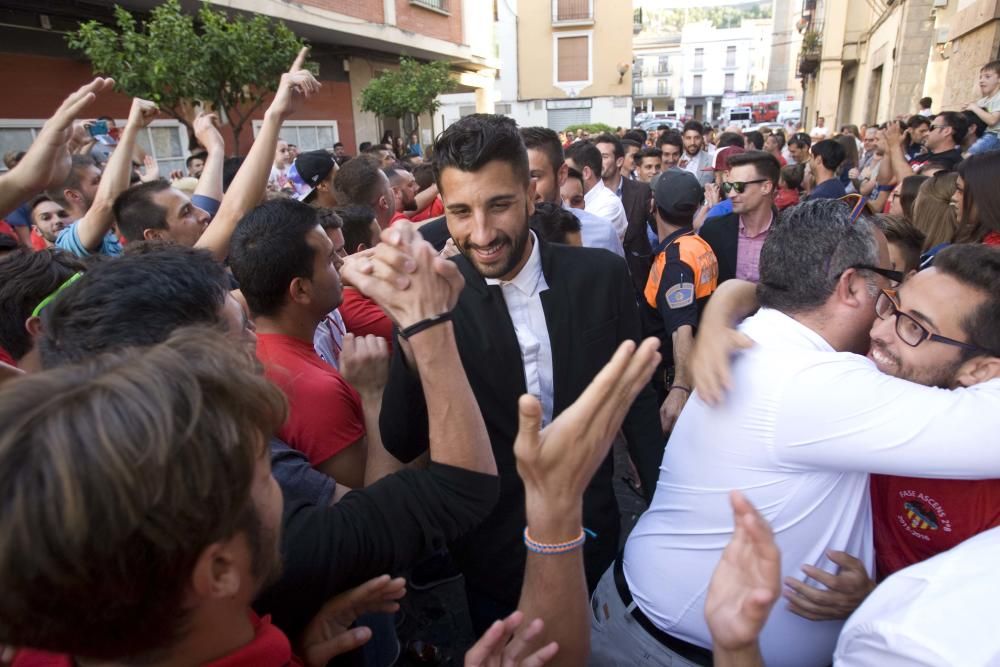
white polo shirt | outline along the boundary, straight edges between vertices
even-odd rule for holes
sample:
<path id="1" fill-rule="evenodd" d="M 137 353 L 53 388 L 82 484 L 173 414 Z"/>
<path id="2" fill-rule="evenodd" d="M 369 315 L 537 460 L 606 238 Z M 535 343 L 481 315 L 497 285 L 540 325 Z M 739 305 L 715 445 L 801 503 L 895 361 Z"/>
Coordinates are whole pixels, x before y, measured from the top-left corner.
<path id="1" fill-rule="evenodd" d="M 622 202 L 614 193 L 604 185 L 602 181 L 598 180 L 595 186 L 585 194 L 585 207 L 587 211 L 610 222 L 618 236 L 619 241 L 623 240 L 627 228 L 628 222 Z"/>
<path id="2" fill-rule="evenodd" d="M 730 489 L 741 489 L 772 526 L 782 557 L 782 575 L 806 580 L 799 567 L 807 563 L 835 573 L 837 567 L 824 556 L 827 549 L 846 551 L 874 569 L 867 473 L 968 479 L 1000 477 L 1000 450 L 986 447 L 1000 429 L 1000 379 L 956 392 L 922 386 L 882 374 L 865 356 L 835 352 L 819 334 L 776 310 L 763 309 L 740 328 L 758 344 L 740 356 L 733 365 L 733 388 L 723 405 L 710 409 L 696 392 L 683 411 L 667 445 L 652 506 L 640 519 L 626 544 L 624 574 L 638 606 L 659 628 L 681 639 L 709 648 L 711 642 L 704 618 L 704 596 L 713 571 L 732 534 L 732 513 L 728 497 Z M 767 667 L 824 667 L 830 663 L 842 621 L 813 622 L 794 615 L 779 601 L 761 634 L 761 649 Z"/>

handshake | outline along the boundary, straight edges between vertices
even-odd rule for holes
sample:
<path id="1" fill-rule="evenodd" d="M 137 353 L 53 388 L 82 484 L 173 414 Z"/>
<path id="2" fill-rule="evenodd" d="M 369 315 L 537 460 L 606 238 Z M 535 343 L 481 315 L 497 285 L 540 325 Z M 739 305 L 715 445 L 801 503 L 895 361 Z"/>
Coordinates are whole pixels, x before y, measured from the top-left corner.
<path id="1" fill-rule="evenodd" d="M 457 266 L 452 262 L 439 257 L 431 245 L 423 240 L 413 224 L 405 221 L 399 221 L 381 232 L 381 242 L 373 248 L 347 257 L 341 271 L 342 279 L 378 303 L 402 333 L 420 324 L 445 321 L 457 302 L 465 282 Z"/>

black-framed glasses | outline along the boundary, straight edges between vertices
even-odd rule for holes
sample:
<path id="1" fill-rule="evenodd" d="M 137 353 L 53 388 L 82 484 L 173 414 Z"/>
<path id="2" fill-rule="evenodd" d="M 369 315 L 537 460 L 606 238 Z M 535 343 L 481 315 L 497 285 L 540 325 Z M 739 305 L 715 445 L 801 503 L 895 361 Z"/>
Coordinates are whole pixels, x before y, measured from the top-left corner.
<path id="1" fill-rule="evenodd" d="M 897 285 L 901 283 L 905 277 L 904 272 L 874 266 L 865 264 L 859 264 L 851 266 L 851 268 L 870 271 L 886 278 Z"/>
<path id="2" fill-rule="evenodd" d="M 896 317 L 895 330 L 900 339 L 909 346 L 916 347 L 926 340 L 954 346 L 969 351 L 996 356 L 992 352 L 973 344 L 960 341 L 929 332 L 926 328 L 910 315 L 901 311 L 897 302 L 895 290 L 882 289 L 875 303 L 876 314 L 881 320 L 886 320 L 892 317 Z"/>
<path id="3" fill-rule="evenodd" d="M 758 179 L 744 182 L 736 181 L 731 181 L 723 182 L 721 187 L 724 193 L 728 194 L 729 192 L 734 191 L 741 195 L 745 190 L 747 185 L 761 183 L 768 181 L 770 179 Z"/>

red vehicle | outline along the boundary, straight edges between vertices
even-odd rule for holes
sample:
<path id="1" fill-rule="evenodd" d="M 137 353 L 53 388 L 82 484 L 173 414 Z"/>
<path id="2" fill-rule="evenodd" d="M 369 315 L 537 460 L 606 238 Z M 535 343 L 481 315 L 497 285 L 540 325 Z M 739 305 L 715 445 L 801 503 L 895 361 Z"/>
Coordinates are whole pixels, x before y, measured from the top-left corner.
<path id="1" fill-rule="evenodd" d="M 756 103 L 752 105 L 753 113 L 753 119 L 754 123 L 776 122 L 779 114 L 779 102 L 771 102 L 769 103 Z"/>

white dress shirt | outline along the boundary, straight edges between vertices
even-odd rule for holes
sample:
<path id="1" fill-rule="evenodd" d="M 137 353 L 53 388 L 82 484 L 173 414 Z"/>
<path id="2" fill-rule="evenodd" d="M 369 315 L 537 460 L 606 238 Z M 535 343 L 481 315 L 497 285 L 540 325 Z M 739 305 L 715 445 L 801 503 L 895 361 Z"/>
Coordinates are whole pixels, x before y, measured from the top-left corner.
<path id="1" fill-rule="evenodd" d="M 584 247 L 606 249 L 624 258 L 624 252 L 622 244 L 614 228 L 608 220 L 597 216 L 583 209 L 573 208 L 564 205 L 563 207 L 572 212 L 577 218 L 580 224 L 581 241 Z"/>
<path id="2" fill-rule="evenodd" d="M 619 241 L 623 240 L 628 223 L 625 211 L 622 203 L 615 193 L 606 187 L 600 179 L 595 186 L 588 191 L 584 196 L 586 210 L 592 214 L 605 219 L 611 223 L 618 237 Z"/>
<path id="3" fill-rule="evenodd" d="M 732 534 L 732 513 L 728 497 L 730 489 L 740 489 L 771 524 L 782 555 L 782 575 L 807 580 L 799 568 L 806 563 L 835 573 L 836 567 L 824 554 L 830 548 L 857 556 L 872 573 L 873 552 L 868 473 L 965 479 L 1000 477 L 1000 450 L 987 447 L 1000 429 L 1000 380 L 952 391 L 922 386 L 880 373 L 871 361 L 860 355 L 835 352 L 821 335 L 778 311 L 764 308 L 740 327 L 757 345 L 738 357 L 733 366 L 733 388 L 722 405 L 711 409 L 695 392 L 683 411 L 667 445 L 652 506 L 639 520 L 626 545 L 624 573 L 638 606 L 661 630 L 706 648 L 712 644 L 704 619 L 704 596 L 713 571 Z M 767 667 L 824 667 L 829 664 L 843 622 L 813 622 L 793 614 L 780 602 L 773 610 L 759 639 Z"/>
<path id="4" fill-rule="evenodd" d="M 714 171 L 709 171 L 714 165 L 714 155 L 703 149 L 693 157 L 684 152 L 679 163 L 681 169 L 685 170 L 694 175 L 702 186 L 710 182 L 714 182 Z"/>
<path id="5" fill-rule="evenodd" d="M 531 231 L 533 247 L 528 261 L 510 282 L 487 278 L 487 284 L 500 286 L 518 339 L 524 370 L 527 392 L 538 398 L 542 406 L 543 424 L 551 423 L 553 407 L 553 378 L 551 346 L 543 307 L 541 302 L 540 293 L 548 289 L 542 269 L 538 239 Z"/>
<path id="6" fill-rule="evenodd" d="M 846 622 L 837 644 L 834 660 L 835 667 L 920 667 L 1000 665 L 1000 636 L 996 633 L 997 593 L 1000 589 L 1000 577 L 996 565 L 1000 560 L 1000 528 L 994 528 L 969 539 L 950 550 L 894 574 L 877 587 Z"/>

